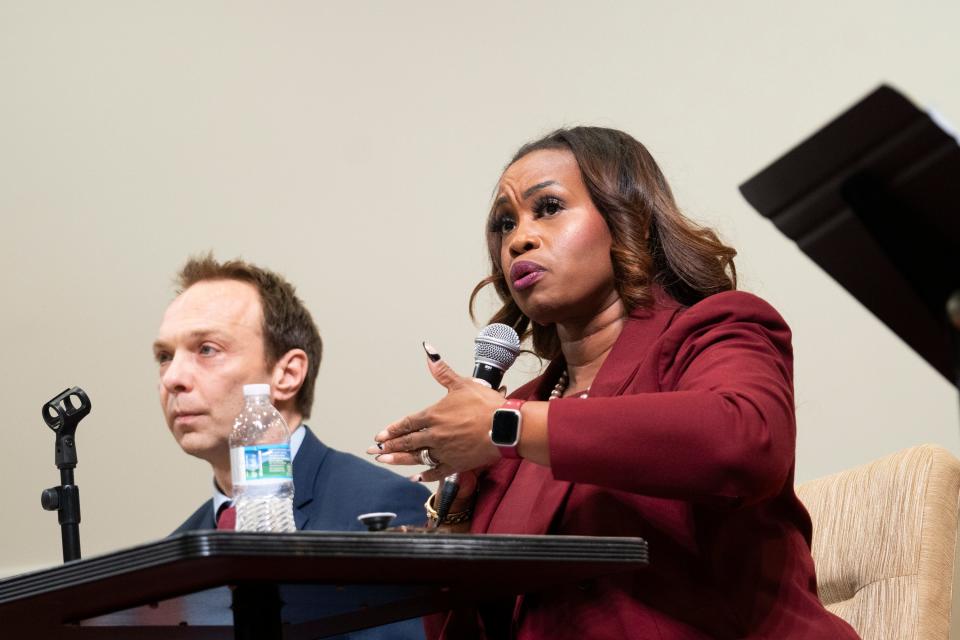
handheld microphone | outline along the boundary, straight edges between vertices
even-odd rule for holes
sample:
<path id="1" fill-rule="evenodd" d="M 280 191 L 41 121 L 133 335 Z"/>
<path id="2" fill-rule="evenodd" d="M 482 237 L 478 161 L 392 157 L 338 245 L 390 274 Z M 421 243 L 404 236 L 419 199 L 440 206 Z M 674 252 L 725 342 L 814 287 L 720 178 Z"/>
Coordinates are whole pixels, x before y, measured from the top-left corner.
<path id="1" fill-rule="evenodd" d="M 494 389 L 499 387 L 505 372 L 515 361 L 519 353 L 520 347 L 519 337 L 514 329 L 504 324 L 496 323 L 487 326 L 482 329 L 475 340 L 474 356 L 475 366 L 472 376 L 475 380 Z"/>
<path id="2" fill-rule="evenodd" d="M 474 356 L 475 366 L 472 376 L 475 381 L 493 389 L 498 389 L 506 370 L 515 362 L 520 350 L 520 340 L 515 330 L 507 325 L 499 323 L 493 323 L 483 328 L 475 340 Z M 459 475 L 455 473 L 445 477 L 436 508 L 438 525 L 446 517 L 459 489 Z"/>

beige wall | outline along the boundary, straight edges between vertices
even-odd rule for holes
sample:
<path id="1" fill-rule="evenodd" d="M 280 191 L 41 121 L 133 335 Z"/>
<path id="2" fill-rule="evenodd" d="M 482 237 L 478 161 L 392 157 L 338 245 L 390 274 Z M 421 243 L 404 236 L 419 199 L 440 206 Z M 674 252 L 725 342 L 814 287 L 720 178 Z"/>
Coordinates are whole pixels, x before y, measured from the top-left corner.
<path id="1" fill-rule="evenodd" d="M 483 9 L 459 8 L 451 3 L 245 3 L 0 2 L 0 256 L 4 296 L 0 324 L 5 343 L 0 380 L 5 459 L 0 468 L 0 509 L 5 516 L 0 576 L 60 562 L 57 518 L 38 506 L 40 489 L 57 483 L 52 436 L 40 420 L 40 404 L 68 386 L 81 385 L 95 405 L 79 432 L 84 552 L 93 554 L 164 536 L 207 496 L 210 477 L 205 465 L 180 453 L 160 418 L 150 344 L 172 290 L 171 275 L 188 254 L 212 249 L 221 257 L 243 256 L 289 275 L 314 313 L 327 345 L 312 424 L 332 446 L 359 453 L 382 425 L 439 397 L 425 370 L 419 341 L 429 338 L 461 371 L 470 367 L 473 327 L 466 314 L 467 292 L 484 273 L 482 220 L 499 170 L 518 144 L 561 124 L 595 123 L 623 128 L 648 144 L 667 172 L 687 213 L 718 228 L 739 250 L 743 287 L 773 301 L 795 329 L 798 416 L 798 478 L 807 480 L 921 442 L 936 442 L 959 454 L 957 397 L 952 388 L 741 199 L 735 186 L 884 80 L 960 122 L 960 88 L 955 81 L 960 4 L 953 2 L 701 2 L 482 4 Z M 512 386 L 533 372 L 530 364 L 511 374 Z"/>

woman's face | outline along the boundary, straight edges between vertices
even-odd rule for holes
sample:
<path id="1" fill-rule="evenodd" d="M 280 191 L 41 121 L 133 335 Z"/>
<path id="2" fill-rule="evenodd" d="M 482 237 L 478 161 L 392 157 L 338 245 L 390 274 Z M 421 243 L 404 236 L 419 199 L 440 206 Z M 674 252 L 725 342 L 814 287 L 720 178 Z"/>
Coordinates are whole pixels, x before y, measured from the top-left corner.
<path id="1" fill-rule="evenodd" d="M 611 236 L 605 221 L 592 201 L 573 154 L 566 150 L 537 150 L 526 155 L 507 168 L 500 180 L 491 223 L 494 231 L 501 236 L 500 264 L 514 300 L 527 317 L 541 325 L 556 323 L 586 323 L 617 298 L 610 252 Z"/>

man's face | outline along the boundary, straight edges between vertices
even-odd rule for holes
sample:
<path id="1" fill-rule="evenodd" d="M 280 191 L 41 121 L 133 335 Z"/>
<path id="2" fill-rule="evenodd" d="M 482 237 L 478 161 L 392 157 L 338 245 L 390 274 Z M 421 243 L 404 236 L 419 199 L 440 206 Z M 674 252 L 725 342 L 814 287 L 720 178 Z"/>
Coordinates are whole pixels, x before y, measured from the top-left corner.
<path id="1" fill-rule="evenodd" d="M 213 463 L 225 464 L 228 457 L 228 439 L 235 418 L 243 406 L 243 384 L 270 383 L 270 372 L 266 365 L 262 327 L 262 308 L 258 293 L 253 285 L 235 280 L 201 281 L 188 288 L 171 303 L 164 314 L 153 349 L 159 368 L 159 392 L 162 408 L 169 428 L 183 451 Z"/>

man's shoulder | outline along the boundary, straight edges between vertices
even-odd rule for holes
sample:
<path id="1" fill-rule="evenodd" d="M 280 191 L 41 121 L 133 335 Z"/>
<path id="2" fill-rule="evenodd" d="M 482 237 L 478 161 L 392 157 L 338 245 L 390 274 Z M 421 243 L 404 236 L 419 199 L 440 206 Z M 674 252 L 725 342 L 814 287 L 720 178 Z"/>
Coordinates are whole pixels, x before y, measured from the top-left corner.
<path id="1" fill-rule="evenodd" d="M 401 487 L 417 486 L 416 484 L 394 472 L 369 460 L 353 454 L 333 448 L 322 442 L 310 428 L 305 425 L 306 433 L 294 463 L 295 468 L 300 457 L 305 457 L 299 462 L 309 469 L 319 462 L 318 474 L 326 476 L 335 475 L 339 481 L 348 479 L 386 486 Z"/>
<path id="2" fill-rule="evenodd" d="M 360 528 L 355 522 L 356 515 L 369 512 L 390 511 L 397 514 L 396 524 L 422 524 L 424 518 L 423 505 L 430 493 L 428 488 L 358 456 L 331 448 L 325 445 L 322 454 L 314 453 L 322 456 L 322 462 L 315 467 L 315 475 L 308 477 L 301 476 L 299 481 L 295 479 L 295 497 L 298 492 L 312 503 L 304 508 L 312 514 L 310 523 L 305 528 L 338 530 Z"/>
<path id="3" fill-rule="evenodd" d="M 211 529 L 213 518 L 213 500 L 210 499 L 205 502 L 192 514 L 175 530 L 170 535 L 174 535 L 188 531 Z"/>
<path id="4" fill-rule="evenodd" d="M 362 481 L 387 487 L 400 488 L 416 487 L 421 486 L 392 471 L 351 453 L 328 448 L 328 457 L 325 463 L 330 465 L 332 472 L 336 473 L 338 477 Z"/>

